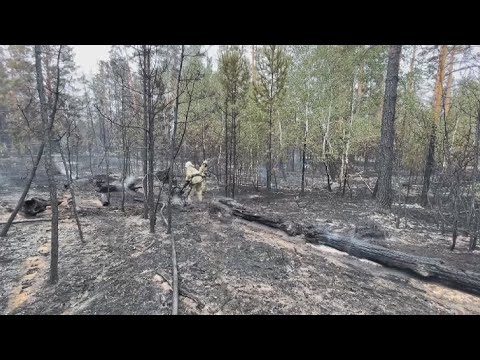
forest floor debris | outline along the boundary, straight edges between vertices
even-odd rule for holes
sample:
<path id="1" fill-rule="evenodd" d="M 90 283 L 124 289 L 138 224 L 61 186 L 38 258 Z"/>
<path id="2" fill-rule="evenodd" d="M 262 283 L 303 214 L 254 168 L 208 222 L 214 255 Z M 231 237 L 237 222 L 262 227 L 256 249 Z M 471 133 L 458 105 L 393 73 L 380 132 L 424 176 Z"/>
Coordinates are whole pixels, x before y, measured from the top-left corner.
<path id="1" fill-rule="evenodd" d="M 204 203 L 195 203 L 189 207 L 175 206 L 173 215 L 180 283 L 179 314 L 480 314 L 480 297 L 416 279 L 398 271 L 356 258 L 327 247 L 308 244 L 300 236 L 290 237 L 283 232 L 235 218 L 220 220 L 208 212 L 208 201 L 216 195 L 209 191 Z M 0 248 L 0 312 L 4 314 L 170 314 L 172 297 L 171 282 L 171 245 L 160 217 L 155 235 L 148 234 L 148 220 L 142 219 L 142 203 L 127 203 L 125 215 L 119 209 L 115 195 L 111 206 L 102 207 L 92 192 L 79 191 L 78 205 L 87 244 L 81 245 L 69 205 L 62 205 L 60 217 L 59 282 L 55 287 L 48 284 L 50 223 L 46 222 L 14 225 Z M 426 210 L 413 208 L 407 213 L 409 227 L 396 229 L 394 216 L 376 213 L 374 203 L 367 195 L 355 194 L 351 199 L 321 190 L 311 192 L 308 197 L 297 197 L 298 192 L 284 190 L 276 194 L 241 190 L 238 199 L 244 205 L 284 217 L 292 221 L 317 223 L 327 226 L 331 231 L 352 236 L 365 224 L 376 224 L 389 235 L 382 237 L 364 237 L 363 241 L 414 254 L 439 258 L 456 267 L 479 272 L 480 251 L 468 252 L 468 239 L 459 238 L 456 251 L 449 252 L 450 238 L 439 233 Z M 0 209 L 0 222 L 6 221 L 10 212 Z M 48 218 L 51 211 L 47 209 L 38 218 Z M 13 199 L 1 198 L 10 207 Z M 31 195 L 46 196 L 46 192 Z"/>

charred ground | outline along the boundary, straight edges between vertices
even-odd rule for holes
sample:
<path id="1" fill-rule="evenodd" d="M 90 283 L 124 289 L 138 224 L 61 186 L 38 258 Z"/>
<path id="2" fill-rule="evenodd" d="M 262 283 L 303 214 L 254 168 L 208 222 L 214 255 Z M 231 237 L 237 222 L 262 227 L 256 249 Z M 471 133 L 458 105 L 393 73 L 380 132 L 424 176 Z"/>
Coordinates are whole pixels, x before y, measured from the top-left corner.
<path id="1" fill-rule="evenodd" d="M 212 185 L 204 203 L 186 207 L 176 205 L 173 212 L 181 292 L 191 296 L 180 296 L 180 313 L 187 314 L 480 314 L 480 298 L 436 284 L 423 281 L 401 272 L 350 256 L 327 247 L 307 244 L 301 236 L 290 237 L 279 231 L 231 217 L 219 217 L 209 210 L 209 201 L 222 193 Z M 111 206 L 103 207 L 94 192 L 87 187 L 79 189 L 78 204 L 87 244 L 81 245 L 68 202 L 61 205 L 59 265 L 61 281 L 54 286 L 48 284 L 50 222 L 15 225 L 0 249 L 2 272 L 0 287 L 0 309 L 3 314 L 169 314 L 171 310 L 171 256 L 170 239 L 159 215 L 156 235 L 148 234 L 148 220 L 142 219 L 142 203 L 129 201 L 124 214 L 118 209 L 119 194 L 114 194 Z M 321 189 L 310 191 L 304 196 L 298 196 L 298 191 L 286 188 L 270 193 L 244 188 L 239 189 L 238 201 L 252 208 L 299 222 L 319 223 L 337 233 L 354 236 L 356 227 L 374 223 L 388 234 L 385 238 L 362 238 L 382 246 L 418 255 L 440 258 L 460 269 L 478 271 L 479 252 L 468 252 L 468 239 L 460 237 L 456 251 L 449 251 L 449 234 L 441 235 L 428 210 L 411 204 L 407 209 L 407 229 L 402 221 L 400 228 L 396 229 L 394 215 L 377 212 L 374 202 L 360 179 L 352 179 L 352 193 L 344 196 Z M 15 203 L 15 193 L 2 189 L 2 222 L 8 215 L 7 207 Z M 30 194 L 47 197 L 46 191 L 39 182 Z M 38 218 L 48 218 L 50 213 L 48 209 Z"/>

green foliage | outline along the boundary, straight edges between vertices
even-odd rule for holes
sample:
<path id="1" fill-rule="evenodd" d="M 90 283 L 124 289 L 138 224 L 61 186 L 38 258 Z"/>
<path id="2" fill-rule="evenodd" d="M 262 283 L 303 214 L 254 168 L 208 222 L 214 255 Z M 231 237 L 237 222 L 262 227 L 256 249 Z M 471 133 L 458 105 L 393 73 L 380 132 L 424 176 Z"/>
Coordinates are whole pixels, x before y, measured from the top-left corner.
<path id="1" fill-rule="evenodd" d="M 277 45 L 269 45 L 261 47 L 259 59 L 257 65 L 257 69 L 258 81 L 255 82 L 254 87 L 254 97 L 260 107 L 266 111 L 275 105 L 275 103 L 281 101 L 286 90 L 288 59 L 285 52 L 281 46 Z"/>
<path id="2" fill-rule="evenodd" d="M 221 53 L 219 63 L 220 82 L 222 86 L 223 94 L 225 101 L 229 103 L 232 106 L 242 106 L 248 92 L 250 76 L 249 71 L 249 67 L 246 59 L 239 46 L 230 46 Z"/>
<path id="3" fill-rule="evenodd" d="M 251 167 L 267 158 L 267 140 L 271 132 L 274 161 L 288 161 L 293 149 L 302 150 L 305 141 L 309 159 L 321 161 L 327 158 L 339 162 L 345 154 L 362 157 L 366 150 L 373 159 L 379 144 L 387 54 L 387 46 L 372 45 L 312 46 L 305 45 L 285 46 L 273 45 L 259 46 L 254 68 L 244 46 L 229 45 L 220 47 L 217 70 L 201 53 L 205 48 L 199 45 L 187 46 L 181 82 L 178 131 L 178 140 L 184 132 L 181 155 L 189 157 L 216 159 L 221 168 L 225 153 L 225 135 L 234 134 L 231 129 L 235 127 L 239 167 Z M 84 149 L 100 147 L 103 133 L 108 132 L 113 149 L 119 149 L 123 134 L 121 127 L 112 125 L 100 116 L 94 105 L 116 122 L 128 124 L 126 136 L 131 149 L 140 149 L 143 142 L 143 88 L 139 68 L 138 45 L 132 46 L 113 46 L 109 60 L 100 63 L 98 71 L 90 81 L 77 79 L 72 49 L 64 46 L 61 59 L 61 95 L 55 130 L 59 134 L 71 133 Z M 431 98 L 438 64 L 438 49 L 433 46 L 406 46 L 403 51 L 397 98 L 395 148 L 398 165 L 409 170 L 422 171 L 433 119 Z M 33 50 L 30 45 L 0 47 L 0 110 L 4 109 L 7 131 L 17 149 L 26 151 L 33 139 L 37 138 L 40 127 Z M 441 164 L 449 153 L 472 164 L 474 135 L 480 100 L 480 81 L 473 75 L 455 73 L 450 110 L 441 120 L 436 130 L 436 162 Z M 159 111 L 155 114 L 155 134 L 159 160 L 167 155 L 180 53 L 178 44 L 153 46 L 153 59 L 159 71 L 165 70 L 157 81 Z M 46 45 L 44 49 L 45 76 L 50 100 L 55 86 L 55 71 L 58 46 Z M 466 49 L 461 51 L 462 63 L 475 64 L 473 51 Z M 226 115 L 231 125 L 225 126 Z"/>

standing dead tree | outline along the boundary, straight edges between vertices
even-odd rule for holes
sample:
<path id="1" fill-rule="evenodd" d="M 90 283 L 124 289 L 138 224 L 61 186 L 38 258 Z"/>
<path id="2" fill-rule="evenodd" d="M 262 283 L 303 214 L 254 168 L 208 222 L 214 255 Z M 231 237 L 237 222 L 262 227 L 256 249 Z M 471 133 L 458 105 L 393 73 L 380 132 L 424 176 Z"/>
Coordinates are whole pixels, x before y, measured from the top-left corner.
<path id="1" fill-rule="evenodd" d="M 51 252 L 50 275 L 50 282 L 54 284 L 58 282 L 58 209 L 57 190 L 54 175 L 55 171 L 54 168 L 52 155 L 54 143 L 52 136 L 52 132 L 58 105 L 60 80 L 60 60 L 62 52 L 62 45 L 59 46 L 57 62 L 57 69 L 56 87 L 53 93 L 54 97 L 52 107 L 49 114 L 48 106 L 51 100 L 47 103 L 45 92 L 43 77 L 42 58 L 42 47 L 39 45 L 35 45 L 35 60 L 37 79 L 37 90 L 39 95 L 41 119 L 45 130 L 45 141 L 47 145 L 47 154 L 45 163 L 48 180 L 52 213 L 51 232 Z"/>
<path id="2" fill-rule="evenodd" d="M 171 235 L 172 257 L 173 279 L 173 304 L 172 315 L 178 315 L 178 270 L 176 260 L 175 239 L 173 234 L 171 234 L 172 230 L 172 195 L 173 173 L 173 169 L 175 145 L 175 137 L 177 128 L 179 99 L 180 83 L 184 58 L 184 45 L 182 45 L 180 57 L 180 63 L 176 85 L 176 93 L 173 124 L 171 141 L 170 154 L 169 176 L 168 195 L 168 220 L 167 233 Z"/>
<path id="3" fill-rule="evenodd" d="M 146 196 L 146 208 L 144 208 L 144 217 L 149 216 L 150 233 L 155 233 L 156 218 L 154 192 L 154 170 L 155 148 L 155 121 L 169 104 L 166 100 L 166 88 L 163 77 L 168 69 L 170 61 L 168 54 L 168 49 L 164 49 L 159 46 L 143 45 L 136 50 L 139 60 L 139 65 L 143 86 L 144 108 L 144 146 L 146 146 L 146 150 L 143 154 L 147 159 L 143 159 L 144 163 L 144 192 Z"/>

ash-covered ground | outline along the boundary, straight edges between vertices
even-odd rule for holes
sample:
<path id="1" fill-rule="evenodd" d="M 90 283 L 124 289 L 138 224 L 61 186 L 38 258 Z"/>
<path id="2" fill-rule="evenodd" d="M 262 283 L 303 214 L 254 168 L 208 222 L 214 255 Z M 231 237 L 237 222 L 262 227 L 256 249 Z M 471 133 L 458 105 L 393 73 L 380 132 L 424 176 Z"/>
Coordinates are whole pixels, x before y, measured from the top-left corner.
<path id="1" fill-rule="evenodd" d="M 208 202 L 221 192 L 211 182 L 204 201 L 185 208 L 179 203 L 175 205 L 173 215 L 180 286 L 186 296 L 180 296 L 179 314 L 480 314 L 480 297 L 414 278 L 407 274 L 347 255 L 327 247 L 307 244 L 302 237 L 290 237 L 283 233 L 260 225 L 229 217 L 218 217 L 209 212 Z M 70 207 L 65 200 L 60 207 L 59 283 L 55 285 L 48 284 L 50 222 L 13 225 L 7 238 L 0 239 L 0 312 L 4 314 L 171 314 L 172 293 L 169 283 L 171 277 L 171 238 L 166 234 L 163 220 L 158 215 L 156 235 L 148 234 L 148 221 L 142 218 L 143 204 L 128 200 L 125 213 L 119 211 L 120 194 L 113 194 L 111 205 L 103 208 L 93 188 L 78 187 L 78 207 L 86 241 L 84 246 L 80 241 Z M 407 209 L 407 227 L 396 229 L 394 215 L 378 213 L 362 181 L 352 179 L 352 193 L 343 197 L 320 188 L 297 198 L 298 191 L 283 187 L 273 194 L 241 187 L 237 201 L 250 207 L 296 221 L 322 224 L 335 232 L 353 236 L 355 225 L 373 221 L 389 233 L 385 239 L 363 239 L 386 247 L 420 255 L 441 258 L 446 262 L 459 268 L 479 272 L 479 251 L 468 252 L 468 239 L 460 237 L 455 251 L 449 252 L 450 238 L 439 233 L 428 210 L 411 203 Z M 15 185 L 0 186 L 0 222 L 5 222 L 19 195 L 23 180 L 19 179 Z M 46 183 L 40 174 L 29 195 L 48 198 Z M 51 215 L 48 210 L 36 217 L 47 218 Z M 61 191 L 61 199 L 69 194 Z"/>

